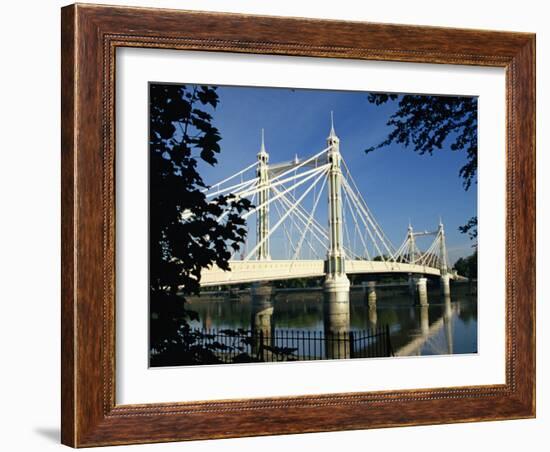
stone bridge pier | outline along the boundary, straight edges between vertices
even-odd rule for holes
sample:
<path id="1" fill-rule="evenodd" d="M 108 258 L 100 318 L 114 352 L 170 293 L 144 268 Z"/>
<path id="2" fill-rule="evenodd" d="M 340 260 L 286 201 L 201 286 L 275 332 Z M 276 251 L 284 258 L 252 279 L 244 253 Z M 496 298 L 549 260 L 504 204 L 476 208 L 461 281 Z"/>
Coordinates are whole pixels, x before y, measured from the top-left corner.
<path id="1" fill-rule="evenodd" d="M 422 276 L 417 276 L 409 275 L 409 288 L 414 304 L 422 306 L 428 306 L 427 278 Z"/>
<path id="2" fill-rule="evenodd" d="M 441 294 L 443 299 L 450 297 L 450 275 L 447 273 L 441 275 L 440 280 Z"/>

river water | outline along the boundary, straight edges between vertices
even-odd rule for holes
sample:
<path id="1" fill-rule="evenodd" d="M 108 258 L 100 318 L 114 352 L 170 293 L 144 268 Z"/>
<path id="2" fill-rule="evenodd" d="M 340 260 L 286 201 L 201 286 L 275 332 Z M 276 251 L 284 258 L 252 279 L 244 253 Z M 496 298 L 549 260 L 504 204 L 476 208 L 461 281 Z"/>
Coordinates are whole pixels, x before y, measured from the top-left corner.
<path id="1" fill-rule="evenodd" d="M 370 308 L 361 289 L 352 289 L 350 296 L 350 324 L 352 331 L 360 331 L 388 325 L 394 354 L 402 356 L 419 355 L 435 355 L 477 353 L 477 305 L 476 296 L 471 294 L 466 284 L 455 284 L 451 290 L 451 299 L 442 300 L 438 289 L 429 290 L 429 306 L 425 307 L 415 306 L 407 289 L 402 287 L 378 288 L 376 308 Z M 261 313 L 261 322 L 274 329 L 301 332 L 323 331 L 323 292 L 319 290 L 274 290 L 270 296 L 262 300 L 258 309 L 258 302 L 253 300 L 249 292 L 243 290 L 237 295 L 230 296 L 227 292 L 209 292 L 188 299 L 188 308 L 198 312 L 199 320 L 193 326 L 211 329 L 252 329 L 259 318 L 257 314 Z"/>

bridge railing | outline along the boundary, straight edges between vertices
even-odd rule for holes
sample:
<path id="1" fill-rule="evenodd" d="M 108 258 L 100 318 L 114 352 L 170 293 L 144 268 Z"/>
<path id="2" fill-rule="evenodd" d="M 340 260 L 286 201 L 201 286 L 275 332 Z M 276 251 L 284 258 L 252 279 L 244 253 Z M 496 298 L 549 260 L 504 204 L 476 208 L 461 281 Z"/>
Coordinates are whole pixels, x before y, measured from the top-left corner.
<path id="1" fill-rule="evenodd" d="M 195 338 L 195 346 L 203 347 L 213 350 L 217 359 L 215 363 L 306 361 L 314 360 L 389 357 L 393 355 L 389 326 L 380 326 L 375 328 L 328 333 L 322 331 L 306 330 L 277 329 L 269 331 L 264 330 L 224 329 L 210 329 L 200 328 L 193 331 Z"/>

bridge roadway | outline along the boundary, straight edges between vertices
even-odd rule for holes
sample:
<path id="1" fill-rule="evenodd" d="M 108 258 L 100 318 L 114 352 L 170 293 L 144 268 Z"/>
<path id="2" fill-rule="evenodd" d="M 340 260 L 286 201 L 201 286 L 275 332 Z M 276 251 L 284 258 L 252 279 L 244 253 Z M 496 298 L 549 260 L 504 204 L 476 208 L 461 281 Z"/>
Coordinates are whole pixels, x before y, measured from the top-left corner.
<path id="1" fill-rule="evenodd" d="M 228 285 L 264 281 L 325 276 L 324 260 L 268 260 L 256 261 L 250 260 L 248 261 L 230 261 L 231 271 L 225 271 L 216 266 L 202 272 L 201 283 L 203 287 L 219 285 Z M 346 274 L 368 274 L 407 273 L 435 276 L 441 276 L 440 268 L 404 263 L 358 260 L 345 260 Z M 450 274 L 451 280 L 454 275 Z"/>

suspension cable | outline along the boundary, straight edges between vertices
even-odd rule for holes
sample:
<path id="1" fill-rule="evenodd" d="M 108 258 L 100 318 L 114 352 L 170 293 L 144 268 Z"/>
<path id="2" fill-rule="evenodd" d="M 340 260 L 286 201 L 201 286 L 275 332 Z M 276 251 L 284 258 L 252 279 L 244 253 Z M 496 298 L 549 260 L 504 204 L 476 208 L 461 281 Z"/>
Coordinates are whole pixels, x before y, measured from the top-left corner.
<path id="1" fill-rule="evenodd" d="M 301 249 L 304 239 L 311 225 L 312 219 L 313 218 L 319 201 L 322 193 L 326 184 L 327 178 L 325 178 L 318 193 L 314 193 L 314 198 L 315 200 L 309 217 L 306 226 L 303 231 L 299 240 L 297 248 L 292 259 L 296 259 L 298 254 Z"/>
<path id="2" fill-rule="evenodd" d="M 250 258 L 257 250 L 260 246 L 264 244 L 275 231 L 283 221 L 287 218 L 290 213 L 296 209 L 297 203 L 288 210 L 270 230 L 268 234 L 258 243 L 256 245 L 252 251 L 248 255 L 245 260 L 251 259 Z M 302 201 L 305 197 L 311 190 L 316 183 L 324 176 L 326 171 L 322 171 L 315 180 L 305 191 L 298 200 L 298 203 Z"/>
<path id="3" fill-rule="evenodd" d="M 214 187 L 218 187 L 224 183 L 242 174 L 256 166 L 259 162 L 257 161 L 240 171 L 228 177 L 221 181 L 214 184 L 209 187 L 201 190 L 204 192 L 208 191 Z"/>

